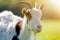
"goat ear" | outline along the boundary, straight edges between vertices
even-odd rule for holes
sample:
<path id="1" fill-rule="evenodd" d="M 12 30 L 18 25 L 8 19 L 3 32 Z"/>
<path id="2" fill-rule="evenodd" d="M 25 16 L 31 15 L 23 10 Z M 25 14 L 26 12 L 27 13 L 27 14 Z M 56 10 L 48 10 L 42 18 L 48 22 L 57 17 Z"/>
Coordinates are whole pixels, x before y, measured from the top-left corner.
<path id="1" fill-rule="evenodd" d="M 26 16 L 28 20 L 31 20 L 32 16 L 30 12 L 30 10 L 26 10 L 24 7 L 22 10 L 22 13 Z"/>
<path id="2" fill-rule="evenodd" d="M 22 14 L 27 15 L 27 12 L 26 8 L 23 8 L 22 10 Z"/>
<path id="3" fill-rule="evenodd" d="M 28 17 L 32 15 L 31 14 L 29 10 L 26 10 L 26 8 L 23 8 L 22 11 L 22 13 Z"/>

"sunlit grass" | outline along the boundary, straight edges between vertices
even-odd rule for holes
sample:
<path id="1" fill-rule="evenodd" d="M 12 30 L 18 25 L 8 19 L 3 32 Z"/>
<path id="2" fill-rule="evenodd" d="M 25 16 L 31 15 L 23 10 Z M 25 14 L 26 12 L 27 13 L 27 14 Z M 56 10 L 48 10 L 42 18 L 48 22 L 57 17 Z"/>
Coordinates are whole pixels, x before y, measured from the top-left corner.
<path id="1" fill-rule="evenodd" d="M 37 38 L 38 36 L 38 40 L 60 40 L 60 20 L 42 20 L 42 30 L 39 34 L 38 32 Z"/>

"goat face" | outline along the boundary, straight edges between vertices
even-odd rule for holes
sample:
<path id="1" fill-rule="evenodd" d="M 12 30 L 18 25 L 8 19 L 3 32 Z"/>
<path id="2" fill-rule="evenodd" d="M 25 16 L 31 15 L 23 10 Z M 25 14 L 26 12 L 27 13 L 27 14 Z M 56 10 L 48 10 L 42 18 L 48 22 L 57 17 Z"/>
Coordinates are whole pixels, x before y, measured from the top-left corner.
<path id="1" fill-rule="evenodd" d="M 26 11 L 25 7 L 22 11 L 23 14 L 27 17 L 27 21 L 28 27 L 29 27 L 35 32 L 40 32 L 42 27 L 41 24 L 40 20 L 42 15 L 41 9 L 40 8 L 36 8 L 28 9 Z"/>
<path id="2" fill-rule="evenodd" d="M 38 32 L 42 31 L 41 30 L 41 26 L 42 28 L 41 23 L 40 21 L 42 20 L 40 20 L 42 15 L 42 13 L 40 9 L 39 9 L 34 8 L 30 10 L 30 12 L 32 16 L 31 20 L 29 21 L 29 25 L 31 25 L 31 29 L 32 27 L 33 31 Z"/>

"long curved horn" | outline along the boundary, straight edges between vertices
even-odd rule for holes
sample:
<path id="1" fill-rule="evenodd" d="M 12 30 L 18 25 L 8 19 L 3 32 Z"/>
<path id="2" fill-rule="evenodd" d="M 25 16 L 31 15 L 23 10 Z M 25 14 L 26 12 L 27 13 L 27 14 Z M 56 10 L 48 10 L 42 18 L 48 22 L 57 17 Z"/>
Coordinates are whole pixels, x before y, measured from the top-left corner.
<path id="1" fill-rule="evenodd" d="M 23 1 L 19 1 L 18 4 L 22 4 L 23 3 L 27 5 L 31 10 L 32 6 L 29 2 Z"/>

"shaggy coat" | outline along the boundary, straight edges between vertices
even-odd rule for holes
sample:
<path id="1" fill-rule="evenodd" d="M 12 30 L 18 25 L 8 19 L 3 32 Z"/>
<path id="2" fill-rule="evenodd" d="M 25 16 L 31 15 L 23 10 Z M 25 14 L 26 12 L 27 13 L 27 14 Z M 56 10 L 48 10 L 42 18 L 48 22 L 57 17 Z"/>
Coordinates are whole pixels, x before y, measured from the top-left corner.
<path id="1" fill-rule="evenodd" d="M 18 26 L 18 23 L 22 21 L 22 18 L 19 17 L 15 15 L 10 11 L 4 11 L 0 13 L 0 40 L 18 40 L 17 36 L 18 36 L 20 32 L 19 33 L 20 29 Z"/>

